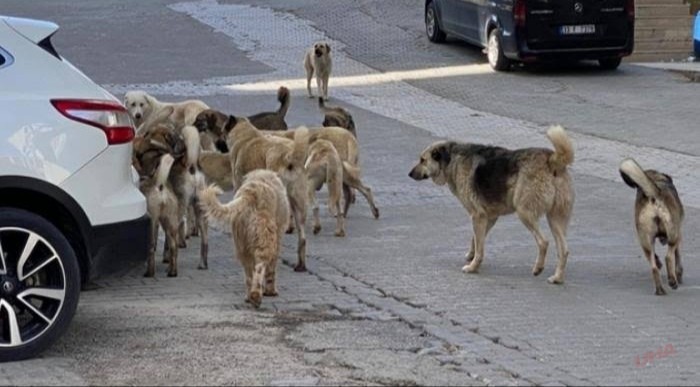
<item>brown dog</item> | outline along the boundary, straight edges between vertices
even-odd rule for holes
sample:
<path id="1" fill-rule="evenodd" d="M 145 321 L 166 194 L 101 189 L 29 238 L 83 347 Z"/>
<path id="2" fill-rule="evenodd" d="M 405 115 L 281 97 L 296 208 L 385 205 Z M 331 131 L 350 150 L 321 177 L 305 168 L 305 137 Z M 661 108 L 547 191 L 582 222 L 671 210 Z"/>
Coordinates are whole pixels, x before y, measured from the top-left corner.
<path id="1" fill-rule="evenodd" d="M 326 106 L 323 98 L 319 97 L 318 101 L 319 107 L 324 112 L 324 119 L 322 125 L 325 127 L 341 127 L 349 131 L 357 138 L 355 123 L 351 114 L 344 108 L 337 106 L 331 106 L 333 107 Z"/>
<path id="2" fill-rule="evenodd" d="M 668 250 L 665 258 L 669 285 L 675 290 L 682 281 L 683 270 L 680 253 L 681 235 L 681 227 L 684 216 L 684 210 L 671 176 L 652 170 L 643 170 L 632 158 L 624 159 L 620 166 L 620 173 L 626 184 L 638 190 L 635 203 L 635 224 L 639 240 L 644 254 L 651 266 L 656 295 L 665 295 L 666 293 L 661 283 L 660 272 L 662 265 L 654 250 L 656 238 L 664 245 L 668 244 Z"/>
<path id="3" fill-rule="evenodd" d="M 277 296 L 276 279 L 277 263 L 284 231 L 289 218 L 289 205 L 285 188 L 281 180 L 274 172 L 265 170 L 254 170 L 247 175 L 230 203 L 222 205 L 216 197 L 222 192 L 217 186 L 211 186 L 202 193 L 202 205 L 210 217 L 231 224 L 233 241 L 236 249 L 236 254 L 244 269 L 247 292 L 246 301 L 251 303 L 256 308 L 260 306 L 263 296 Z"/>
<path id="4" fill-rule="evenodd" d="M 248 120 L 257 128 L 267 130 L 287 130 L 288 126 L 284 120 L 290 104 L 290 95 L 289 90 L 285 87 L 280 87 L 278 91 L 278 99 L 280 106 L 276 112 L 267 112 L 259 113 L 249 117 Z M 194 122 L 194 126 L 201 132 L 210 132 L 214 138 L 219 138 L 221 129 L 228 120 L 229 116 L 223 113 L 213 109 L 207 109 L 198 114 Z"/>
<path id="5" fill-rule="evenodd" d="M 564 272 L 569 252 L 565 238 L 574 200 L 574 193 L 570 176 L 566 168 L 574 159 L 573 145 L 561 126 L 549 128 L 547 135 L 555 150 L 532 148 L 510 150 L 500 147 L 444 141 L 433 143 L 421 153 L 419 162 L 408 175 L 416 181 L 431 178 L 436 185 L 448 185 L 451 191 L 460 201 L 472 218 L 474 235 L 463 271 L 471 273 L 477 272 L 484 256 L 484 244 L 487 234 L 500 216 L 515 212 L 534 237 L 538 246 L 539 253 L 532 271 L 534 275 L 539 275 L 544 267 L 548 243 L 539 228 L 539 218 L 546 215 L 557 246 L 559 259 L 555 274 L 547 279 L 551 283 L 560 284 L 564 282 Z"/>

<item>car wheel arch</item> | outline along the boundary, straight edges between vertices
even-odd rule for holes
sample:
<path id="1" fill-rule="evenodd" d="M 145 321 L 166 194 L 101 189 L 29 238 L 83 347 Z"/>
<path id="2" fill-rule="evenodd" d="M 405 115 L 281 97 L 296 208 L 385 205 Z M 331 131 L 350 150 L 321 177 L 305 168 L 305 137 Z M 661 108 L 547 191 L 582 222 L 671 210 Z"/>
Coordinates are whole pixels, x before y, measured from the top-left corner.
<path id="1" fill-rule="evenodd" d="M 92 240 L 90 222 L 82 209 L 72 197 L 58 187 L 38 179 L 18 176 L 0 176 L 0 207 L 18 208 L 31 212 L 44 218 L 65 234 L 78 259 L 81 277 L 81 285 L 85 285 L 89 278 L 91 262 L 91 246 Z"/>
<path id="2" fill-rule="evenodd" d="M 483 35 L 481 36 L 481 40 L 484 47 L 488 47 L 488 38 L 492 30 L 496 29 L 501 28 L 501 24 L 498 20 L 495 15 L 492 15 L 487 21 L 485 24 L 485 28 L 483 31 Z"/>

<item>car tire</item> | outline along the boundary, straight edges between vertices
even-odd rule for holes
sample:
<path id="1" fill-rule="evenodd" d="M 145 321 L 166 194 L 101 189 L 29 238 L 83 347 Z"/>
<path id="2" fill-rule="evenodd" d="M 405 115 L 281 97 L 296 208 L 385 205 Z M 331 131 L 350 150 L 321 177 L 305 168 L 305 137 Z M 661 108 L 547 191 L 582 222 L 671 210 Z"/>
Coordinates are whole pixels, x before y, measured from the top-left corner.
<path id="1" fill-rule="evenodd" d="M 20 360 L 34 357 L 54 343 L 67 329 L 75 313 L 79 298 L 80 288 L 80 272 L 76 254 L 65 236 L 51 223 L 39 215 L 21 209 L 0 207 L 0 362 Z"/>
<path id="2" fill-rule="evenodd" d="M 443 43 L 446 39 L 446 33 L 440 29 L 437 11 L 434 2 L 430 2 L 426 8 L 425 19 L 426 29 L 426 33 L 430 41 L 436 43 Z"/>
<path id="3" fill-rule="evenodd" d="M 498 28 L 494 28 L 489 34 L 487 45 L 487 55 L 490 66 L 496 71 L 509 71 L 512 63 L 513 62 L 505 56 L 502 44 L 502 31 Z"/>
<path id="4" fill-rule="evenodd" d="M 600 68 L 604 70 L 609 70 L 607 71 L 615 70 L 620 66 L 622 59 L 623 58 L 603 58 L 605 59 L 600 59 L 598 60 Z"/>

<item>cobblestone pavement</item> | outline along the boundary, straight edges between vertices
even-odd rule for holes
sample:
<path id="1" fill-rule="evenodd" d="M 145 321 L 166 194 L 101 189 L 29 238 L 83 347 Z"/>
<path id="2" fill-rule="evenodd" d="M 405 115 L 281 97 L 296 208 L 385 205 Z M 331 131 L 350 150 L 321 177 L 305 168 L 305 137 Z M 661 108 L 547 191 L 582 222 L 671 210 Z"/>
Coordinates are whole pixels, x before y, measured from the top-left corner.
<path id="1" fill-rule="evenodd" d="M 332 42 L 335 63 L 330 102 L 351 108 L 357 122 L 365 180 L 372 188 L 383 217 L 375 221 L 361 196 L 349 212 L 346 238 L 332 237 L 333 221 L 322 206 L 323 231 L 309 238 L 309 274 L 292 273 L 295 238 L 286 238 L 278 299 L 264 299 L 262 311 L 251 311 L 242 301 L 243 287 L 239 264 L 232 262 L 229 236 L 220 230 L 213 233 L 209 271 L 195 271 L 196 248 L 185 249 L 180 278 L 141 279 L 141 267 L 121 276 L 101 279 L 98 290 L 83 293 L 79 309 L 68 335 L 39 360 L 0 365 L 0 382 L 23 384 L 335 384 L 496 384 L 501 385 L 698 384 L 700 280 L 695 265 L 700 192 L 696 178 L 698 141 L 688 100 L 697 95 L 697 86 L 665 72 L 625 65 L 616 73 L 600 73 L 584 65 L 561 70 L 523 68 L 511 74 L 490 73 L 477 49 L 455 42 L 441 46 L 430 45 L 422 35 L 421 1 L 255 1 L 207 1 L 109 2 L 55 18 L 67 28 L 55 38 L 60 51 L 115 94 L 141 87 L 168 101 L 192 95 L 223 111 L 249 114 L 275 108 L 274 92 L 281 83 L 289 86 L 294 94 L 288 122 L 297 125 L 321 122 L 314 100 L 305 99 L 301 52 L 317 38 Z M 425 145 L 442 138 L 516 146 L 548 146 L 543 134 L 549 123 L 562 123 L 570 130 L 578 152 L 573 170 L 577 199 L 568 238 L 571 252 L 565 286 L 552 286 L 544 280 L 555 269 L 553 252 L 541 278 L 529 274 L 536 248 L 531 236 L 514 216 L 501 219 L 489 237 L 480 275 L 465 275 L 460 271 L 471 227 L 463 209 L 446 189 L 410 180 L 406 174 Z M 616 167 L 621 158 L 629 155 L 673 175 L 687 208 L 685 242 L 685 284 L 665 297 L 654 297 L 648 265 L 641 257 L 632 225 L 633 192 L 620 181 Z M 16 13 L 48 18 L 65 2 L 43 2 L 32 8 L 17 0 L 5 5 Z M 93 38 L 125 56 L 110 65 L 78 43 Z M 674 353 L 638 367 L 636 357 L 671 345 Z"/>

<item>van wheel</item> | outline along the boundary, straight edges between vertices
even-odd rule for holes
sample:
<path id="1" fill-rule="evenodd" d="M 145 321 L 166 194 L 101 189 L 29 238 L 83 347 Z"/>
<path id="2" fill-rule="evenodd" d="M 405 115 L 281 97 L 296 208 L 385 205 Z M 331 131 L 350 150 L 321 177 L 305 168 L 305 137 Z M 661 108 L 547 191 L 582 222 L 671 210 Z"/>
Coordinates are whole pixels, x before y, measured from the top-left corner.
<path id="1" fill-rule="evenodd" d="M 489 63 L 492 68 L 497 71 L 506 71 L 510 70 L 511 60 L 505 56 L 501 42 L 502 42 L 502 33 L 500 29 L 496 28 L 489 33 L 487 53 Z"/>
<path id="2" fill-rule="evenodd" d="M 427 35 L 430 41 L 436 43 L 443 43 L 446 39 L 446 33 L 440 29 L 439 24 L 437 12 L 433 1 L 427 5 L 425 17 L 426 29 Z"/>
<path id="3" fill-rule="evenodd" d="M 620 66 L 622 58 L 606 58 L 604 59 L 600 59 L 598 60 L 600 68 L 604 70 L 615 70 Z"/>
<path id="4" fill-rule="evenodd" d="M 31 212 L 13 208 L 0 208 L 0 362 L 26 359 L 33 357 L 51 345 L 64 333 L 73 317 L 78 303 L 80 287 L 80 275 L 78 263 L 75 253 L 64 235 L 52 224 L 45 219 Z"/>

